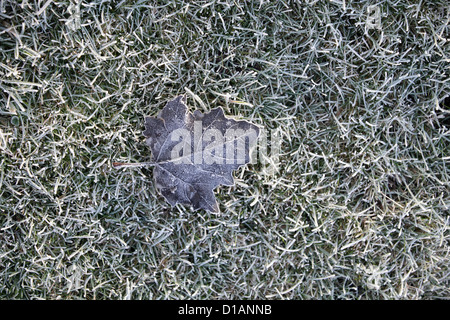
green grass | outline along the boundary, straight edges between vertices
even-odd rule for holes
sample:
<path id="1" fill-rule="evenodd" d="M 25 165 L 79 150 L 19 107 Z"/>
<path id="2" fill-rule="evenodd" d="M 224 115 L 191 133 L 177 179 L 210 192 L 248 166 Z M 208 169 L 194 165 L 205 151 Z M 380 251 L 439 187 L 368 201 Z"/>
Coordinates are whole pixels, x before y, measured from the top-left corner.
<path id="1" fill-rule="evenodd" d="M 261 1 L 128 1 L 81 1 L 79 26 L 71 18 L 70 1 L 0 1 L 0 298 L 21 299 L 354 299 L 445 299 L 450 296 L 449 243 L 450 170 L 449 9 L 447 1 Z M 143 136 L 144 116 L 157 114 L 169 98 L 186 93 L 191 110 L 222 106 L 228 116 L 239 116 L 271 130 L 279 129 L 283 133 L 279 170 L 271 175 L 265 174 L 263 164 L 250 165 L 235 173 L 236 186 L 216 189 L 221 214 L 195 212 L 184 206 L 170 207 L 155 189 L 151 168 L 114 169 L 111 162 L 141 162 L 150 160 L 150 151 Z M 377 4 L 382 16 L 380 29 L 367 29 L 368 5 Z"/>

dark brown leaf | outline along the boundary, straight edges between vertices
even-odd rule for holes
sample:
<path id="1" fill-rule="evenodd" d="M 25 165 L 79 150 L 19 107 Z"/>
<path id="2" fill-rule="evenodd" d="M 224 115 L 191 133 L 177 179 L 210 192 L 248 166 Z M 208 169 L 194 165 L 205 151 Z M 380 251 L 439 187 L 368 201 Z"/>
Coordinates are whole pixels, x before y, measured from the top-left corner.
<path id="1" fill-rule="evenodd" d="M 238 121 L 225 117 L 222 108 L 216 108 L 204 114 L 198 111 L 190 113 L 186 105 L 184 96 L 180 96 L 166 104 L 158 117 L 146 117 L 145 122 L 145 135 L 152 152 L 152 161 L 155 165 L 153 174 L 157 185 L 161 193 L 172 206 L 179 203 L 192 205 L 195 210 L 202 209 L 217 213 L 218 207 L 212 190 L 221 185 L 230 186 L 234 184 L 232 172 L 250 161 L 250 149 L 255 146 L 259 131 L 258 127 L 246 121 Z"/>

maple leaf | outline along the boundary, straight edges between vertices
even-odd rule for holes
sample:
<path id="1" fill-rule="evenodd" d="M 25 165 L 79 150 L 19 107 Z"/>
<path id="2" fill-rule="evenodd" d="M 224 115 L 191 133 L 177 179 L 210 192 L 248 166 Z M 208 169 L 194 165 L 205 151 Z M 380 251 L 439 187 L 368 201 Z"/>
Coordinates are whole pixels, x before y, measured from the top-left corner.
<path id="1" fill-rule="evenodd" d="M 213 212 L 219 212 L 213 190 L 220 185 L 233 186 L 234 182 L 232 172 L 241 166 L 250 162 L 251 148 L 255 146 L 260 131 L 257 126 L 246 121 L 226 118 L 221 108 L 216 108 L 204 114 L 198 111 L 190 113 L 186 105 L 185 96 L 179 96 L 168 102 L 157 117 L 146 117 L 144 134 L 152 153 L 151 163 L 154 167 L 153 175 L 157 186 L 161 193 L 172 206 L 178 203 L 192 205 L 194 210 L 203 209 Z"/>

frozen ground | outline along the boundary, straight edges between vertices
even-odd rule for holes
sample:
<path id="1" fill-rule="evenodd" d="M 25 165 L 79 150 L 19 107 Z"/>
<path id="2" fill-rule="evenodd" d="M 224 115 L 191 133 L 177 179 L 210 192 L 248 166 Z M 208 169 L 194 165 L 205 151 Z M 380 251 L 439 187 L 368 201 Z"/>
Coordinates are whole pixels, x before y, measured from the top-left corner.
<path id="1" fill-rule="evenodd" d="M 447 1 L 195 1 L 83 1 L 78 6 L 76 1 L 0 0 L 0 297 L 19 299 L 180 299 L 432 299 L 449 297 L 450 116 L 449 105 L 449 9 Z M 170 207 L 155 189 L 151 168 L 113 169 L 113 161 L 132 162 L 149 161 L 150 151 L 143 137 L 145 115 L 157 115 L 167 100 L 186 93 L 191 109 L 207 110 L 221 105 L 228 116 L 236 116 L 283 133 L 279 170 L 268 175 L 260 163 L 236 171 L 236 186 L 216 189 L 221 213 L 195 212 L 184 206 Z"/>

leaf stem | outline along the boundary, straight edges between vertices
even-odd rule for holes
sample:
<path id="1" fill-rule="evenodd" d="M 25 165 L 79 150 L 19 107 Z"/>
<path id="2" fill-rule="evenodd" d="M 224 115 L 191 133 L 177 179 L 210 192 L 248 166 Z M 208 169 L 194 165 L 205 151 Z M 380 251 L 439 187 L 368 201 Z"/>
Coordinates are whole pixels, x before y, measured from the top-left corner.
<path id="1" fill-rule="evenodd" d="M 113 162 L 112 165 L 114 168 L 129 167 L 135 167 L 152 166 L 157 165 L 157 163 L 151 162 L 133 163 L 114 162 Z"/>

